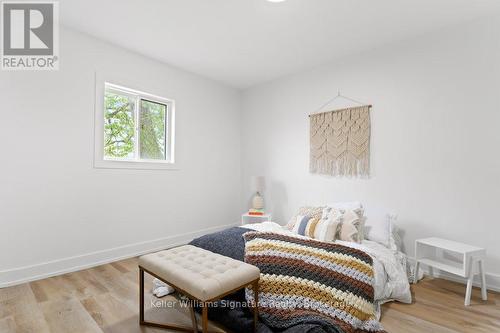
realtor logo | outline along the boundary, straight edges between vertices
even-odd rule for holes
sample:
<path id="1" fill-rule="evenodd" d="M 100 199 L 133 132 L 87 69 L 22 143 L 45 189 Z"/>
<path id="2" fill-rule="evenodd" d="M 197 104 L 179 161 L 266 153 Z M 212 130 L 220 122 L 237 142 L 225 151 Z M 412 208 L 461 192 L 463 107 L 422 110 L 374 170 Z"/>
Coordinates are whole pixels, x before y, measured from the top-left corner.
<path id="1" fill-rule="evenodd" d="M 58 22 L 58 2 L 5 1 L 1 2 L 2 38 L 1 68 L 4 70 L 57 70 L 59 61 L 58 46 L 59 29 Z"/>

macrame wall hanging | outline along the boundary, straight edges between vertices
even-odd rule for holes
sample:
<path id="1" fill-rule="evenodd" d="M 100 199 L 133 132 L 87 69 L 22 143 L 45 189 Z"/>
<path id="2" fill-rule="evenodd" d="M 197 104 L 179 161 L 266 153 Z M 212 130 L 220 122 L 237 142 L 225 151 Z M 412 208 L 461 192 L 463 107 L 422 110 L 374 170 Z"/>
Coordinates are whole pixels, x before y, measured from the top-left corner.
<path id="1" fill-rule="evenodd" d="M 339 177 L 368 177 L 370 172 L 370 105 L 364 105 L 325 112 L 310 114 L 310 173 L 323 174 Z"/>

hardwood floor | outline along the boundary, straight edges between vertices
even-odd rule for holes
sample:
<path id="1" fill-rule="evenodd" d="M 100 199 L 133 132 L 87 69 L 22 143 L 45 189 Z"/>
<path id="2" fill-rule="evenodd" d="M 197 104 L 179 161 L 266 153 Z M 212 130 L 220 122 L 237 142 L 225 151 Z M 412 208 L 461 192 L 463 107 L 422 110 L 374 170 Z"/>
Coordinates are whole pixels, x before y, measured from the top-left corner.
<path id="1" fill-rule="evenodd" d="M 488 291 L 488 301 L 481 301 L 480 289 L 474 287 L 470 306 L 465 308 L 464 304 L 465 285 L 440 279 L 431 279 L 427 278 L 416 285 L 412 285 L 413 304 L 388 303 L 383 306 L 381 321 L 388 332 L 441 332 L 445 333 L 454 332 L 484 332 L 493 333 L 500 332 L 500 294 Z"/>
<path id="2" fill-rule="evenodd" d="M 43 333 L 54 332 L 58 333 L 101 332 L 125 333 L 140 332 L 168 332 L 164 330 L 138 326 L 138 279 L 137 258 L 122 261 L 90 269 L 7 288 L 0 289 L 0 333 L 23 332 Z M 500 293 L 488 292 L 489 300 L 485 302 L 481 301 L 479 289 L 474 288 L 470 307 L 463 307 L 465 287 L 459 284 L 439 279 L 426 279 L 412 287 L 414 302 L 410 305 L 395 303 L 388 303 L 383 306 L 382 321 L 387 331 L 392 333 L 411 332 L 485 332 L 489 333 L 500 332 Z M 190 326 L 189 310 L 178 308 L 172 309 L 167 302 L 171 297 L 163 298 L 160 303 L 146 289 L 146 318 L 161 322 L 167 321 Z M 147 275 L 146 288 L 150 288 L 152 279 Z M 215 331 L 223 330 L 212 323 L 210 330 Z"/>

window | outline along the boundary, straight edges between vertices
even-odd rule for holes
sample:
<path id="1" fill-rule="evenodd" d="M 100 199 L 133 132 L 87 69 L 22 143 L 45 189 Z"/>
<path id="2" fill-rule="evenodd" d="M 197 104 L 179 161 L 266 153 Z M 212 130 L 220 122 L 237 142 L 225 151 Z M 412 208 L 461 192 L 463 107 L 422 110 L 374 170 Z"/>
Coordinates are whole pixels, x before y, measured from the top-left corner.
<path id="1" fill-rule="evenodd" d="M 102 157 L 103 161 L 126 162 L 144 162 L 173 163 L 173 101 L 105 82 L 104 89 L 104 104 L 102 115 L 103 122 L 101 127 L 103 131 L 102 142 Z"/>

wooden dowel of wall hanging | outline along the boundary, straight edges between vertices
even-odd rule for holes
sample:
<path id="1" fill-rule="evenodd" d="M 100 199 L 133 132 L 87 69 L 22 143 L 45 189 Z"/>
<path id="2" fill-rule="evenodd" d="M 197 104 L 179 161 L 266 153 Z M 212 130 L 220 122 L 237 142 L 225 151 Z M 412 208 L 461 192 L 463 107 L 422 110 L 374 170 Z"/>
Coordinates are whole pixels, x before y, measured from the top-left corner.
<path id="1" fill-rule="evenodd" d="M 359 106 L 357 107 L 349 107 L 336 110 L 327 111 L 314 113 L 308 115 L 308 117 L 310 117 L 316 115 L 325 113 L 336 112 L 343 111 L 348 109 L 364 107 L 365 106 Z M 372 105 L 365 105 L 369 108 L 372 108 Z"/>

